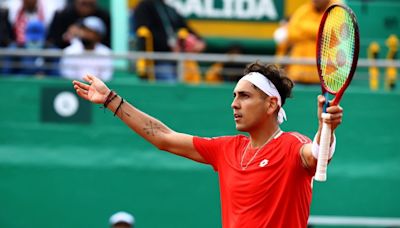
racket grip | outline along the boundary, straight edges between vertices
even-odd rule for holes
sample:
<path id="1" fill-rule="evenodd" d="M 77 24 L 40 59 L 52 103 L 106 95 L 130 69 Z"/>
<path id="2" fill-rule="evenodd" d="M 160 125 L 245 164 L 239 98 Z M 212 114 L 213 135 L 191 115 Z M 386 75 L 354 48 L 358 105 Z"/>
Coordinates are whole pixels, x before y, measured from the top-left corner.
<path id="1" fill-rule="evenodd" d="M 321 129 L 320 145 L 319 149 L 320 149 L 318 156 L 316 171 L 315 177 L 314 178 L 315 180 L 324 182 L 327 178 L 327 168 L 329 156 L 329 152 L 331 137 L 331 125 L 324 122 L 323 121 L 322 131 Z M 322 118 L 325 119 L 330 117 L 330 114 L 324 113 L 322 113 Z"/>

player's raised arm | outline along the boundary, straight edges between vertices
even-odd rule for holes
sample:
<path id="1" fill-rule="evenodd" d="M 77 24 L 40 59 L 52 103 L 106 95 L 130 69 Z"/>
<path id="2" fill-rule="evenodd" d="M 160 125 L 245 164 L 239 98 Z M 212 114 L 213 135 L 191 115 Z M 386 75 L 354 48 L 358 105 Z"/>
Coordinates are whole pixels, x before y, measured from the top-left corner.
<path id="1" fill-rule="evenodd" d="M 316 167 L 319 149 L 318 146 L 320 143 L 321 131 L 323 123 L 324 122 L 331 125 L 332 133 L 331 138 L 334 139 L 334 132 L 337 127 L 341 124 L 343 115 L 343 108 L 338 105 L 331 106 L 327 108 L 327 112 L 330 118 L 323 119 L 321 116 L 323 111 L 323 106 L 325 102 L 325 96 L 319 95 L 317 99 L 319 127 L 312 144 L 308 144 L 303 147 L 300 153 L 302 157 L 303 163 L 304 166 L 313 170 Z M 335 142 L 333 139 L 331 142 L 331 149 L 334 150 Z M 329 155 L 332 156 L 333 154 Z"/>
<path id="2" fill-rule="evenodd" d="M 200 162 L 206 162 L 196 150 L 193 145 L 193 136 L 176 132 L 169 128 L 160 121 L 141 111 L 130 104 L 116 93 L 108 88 L 101 80 L 94 76 L 87 75 L 83 78 L 87 83 L 77 81 L 73 81 L 74 88 L 79 96 L 95 104 L 102 104 L 117 116 L 127 125 L 138 134 L 144 138 L 159 149 Z"/>

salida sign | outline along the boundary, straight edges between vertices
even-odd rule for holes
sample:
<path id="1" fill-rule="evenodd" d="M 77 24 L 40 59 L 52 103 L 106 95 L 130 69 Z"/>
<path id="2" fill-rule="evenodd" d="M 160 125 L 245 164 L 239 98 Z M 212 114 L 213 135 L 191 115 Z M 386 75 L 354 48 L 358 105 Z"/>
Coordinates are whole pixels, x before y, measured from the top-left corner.
<path id="1" fill-rule="evenodd" d="M 246 20 L 269 21 L 278 21 L 282 18 L 283 12 L 283 0 L 166 0 L 167 3 L 173 7 L 186 18 L 211 19 L 234 20 Z"/>

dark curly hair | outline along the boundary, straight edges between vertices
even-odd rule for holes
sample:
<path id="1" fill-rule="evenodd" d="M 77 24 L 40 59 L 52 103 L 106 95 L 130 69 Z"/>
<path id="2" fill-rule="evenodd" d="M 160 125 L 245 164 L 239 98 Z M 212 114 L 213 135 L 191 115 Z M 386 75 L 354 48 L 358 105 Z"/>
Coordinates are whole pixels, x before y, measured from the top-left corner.
<path id="1" fill-rule="evenodd" d="M 264 65 L 257 61 L 257 62 L 252 63 L 247 65 L 244 71 L 245 75 L 251 72 L 257 72 L 263 75 L 267 78 L 274 84 L 278 91 L 281 97 L 282 103 L 282 107 L 285 103 L 286 98 L 291 97 L 291 92 L 294 85 L 293 81 L 287 77 L 284 71 L 273 64 L 268 64 Z"/>

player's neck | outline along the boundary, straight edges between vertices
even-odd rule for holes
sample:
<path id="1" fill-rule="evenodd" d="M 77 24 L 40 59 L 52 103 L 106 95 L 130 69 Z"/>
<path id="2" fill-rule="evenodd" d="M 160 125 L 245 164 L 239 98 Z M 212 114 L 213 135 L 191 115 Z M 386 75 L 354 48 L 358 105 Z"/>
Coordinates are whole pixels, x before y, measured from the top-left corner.
<path id="1" fill-rule="evenodd" d="M 279 124 L 278 123 L 274 123 L 276 124 L 271 125 L 267 128 L 263 128 L 257 129 L 253 131 L 249 132 L 250 136 L 251 144 L 251 148 L 257 148 L 265 144 L 265 142 L 269 140 L 270 138 L 275 136 L 280 130 Z"/>

